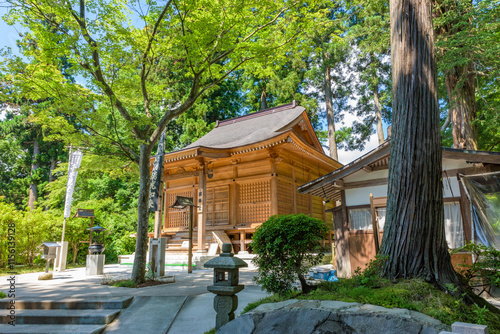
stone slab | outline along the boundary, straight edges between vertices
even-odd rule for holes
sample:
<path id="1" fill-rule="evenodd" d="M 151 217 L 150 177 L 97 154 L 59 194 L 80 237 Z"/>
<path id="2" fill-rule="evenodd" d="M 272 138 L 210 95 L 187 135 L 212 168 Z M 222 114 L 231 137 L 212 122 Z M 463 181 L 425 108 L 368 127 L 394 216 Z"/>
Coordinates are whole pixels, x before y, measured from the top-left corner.
<path id="1" fill-rule="evenodd" d="M 487 334 L 489 333 L 488 329 L 486 325 L 472 324 L 470 323 L 456 322 L 452 324 L 452 332 L 462 334 Z"/>
<path id="2" fill-rule="evenodd" d="M 60 334 L 69 334 L 67 333 L 76 334 L 101 334 L 105 327 L 104 325 L 36 325 L 18 325 L 14 326 L 2 324 L 0 326 L 0 333 L 19 334 Z"/>
<path id="3" fill-rule="evenodd" d="M 103 275 L 105 259 L 105 255 L 101 254 L 97 255 L 87 255 L 86 262 L 86 275 Z"/>
<path id="4" fill-rule="evenodd" d="M 60 309 L 121 309 L 129 306 L 133 298 L 131 295 L 126 297 L 86 298 L 69 298 L 59 299 L 35 298 L 16 300 L 15 303 L 16 310 L 25 309 L 37 309 L 39 310 Z M 9 307 L 10 299 L 2 299 L 0 302 L 0 309 L 6 309 Z"/>
<path id="5" fill-rule="evenodd" d="M 299 334 L 335 333 L 398 334 L 402 333 L 409 334 L 436 334 L 444 330 L 448 331 L 449 327 L 423 314 L 418 315 L 405 309 L 389 309 L 378 306 L 354 303 L 296 300 L 288 300 L 284 302 L 263 304 L 249 312 L 220 328 L 217 334 L 267 334 L 276 333 Z"/>
<path id="6" fill-rule="evenodd" d="M 146 297 L 135 297 L 133 302 L 127 309 L 123 310 L 119 317 L 115 321 L 108 325 L 104 332 L 105 333 L 128 334 L 135 334 L 139 333 L 150 334 L 164 334 L 168 331 L 187 298 L 188 297 L 160 297 L 148 296 Z"/>
<path id="7" fill-rule="evenodd" d="M 16 310 L 16 324 L 107 324 L 113 321 L 119 313 L 119 310 L 66 310 Z M 0 310 L 0 323 L 7 324 L 9 320 L 9 310 Z"/>

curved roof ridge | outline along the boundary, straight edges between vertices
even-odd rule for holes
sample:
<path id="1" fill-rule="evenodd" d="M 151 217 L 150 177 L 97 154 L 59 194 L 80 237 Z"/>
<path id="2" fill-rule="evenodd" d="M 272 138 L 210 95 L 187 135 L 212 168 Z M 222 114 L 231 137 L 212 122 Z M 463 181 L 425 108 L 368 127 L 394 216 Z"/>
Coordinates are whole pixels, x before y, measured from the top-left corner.
<path id="1" fill-rule="evenodd" d="M 224 126 L 227 125 L 243 121 L 254 118 L 268 115 L 276 112 L 280 112 L 286 110 L 294 108 L 298 106 L 298 105 L 294 100 L 294 102 L 287 104 L 271 108 L 264 109 L 257 112 L 252 113 L 248 114 L 221 121 L 218 121 L 216 127 Z"/>

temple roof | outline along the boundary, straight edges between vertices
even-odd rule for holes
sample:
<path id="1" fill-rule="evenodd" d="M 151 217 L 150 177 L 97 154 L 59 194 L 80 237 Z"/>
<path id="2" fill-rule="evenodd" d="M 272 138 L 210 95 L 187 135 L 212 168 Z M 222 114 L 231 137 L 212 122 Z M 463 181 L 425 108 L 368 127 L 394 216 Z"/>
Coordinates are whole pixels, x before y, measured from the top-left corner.
<path id="1" fill-rule="evenodd" d="M 226 149 L 240 147 L 264 141 L 275 137 L 289 130 L 300 121 L 305 108 L 295 104 L 296 102 L 273 108 L 266 109 L 261 111 L 223 121 L 219 121 L 214 129 L 204 136 L 186 147 L 182 150 L 200 147 L 222 149 Z"/>

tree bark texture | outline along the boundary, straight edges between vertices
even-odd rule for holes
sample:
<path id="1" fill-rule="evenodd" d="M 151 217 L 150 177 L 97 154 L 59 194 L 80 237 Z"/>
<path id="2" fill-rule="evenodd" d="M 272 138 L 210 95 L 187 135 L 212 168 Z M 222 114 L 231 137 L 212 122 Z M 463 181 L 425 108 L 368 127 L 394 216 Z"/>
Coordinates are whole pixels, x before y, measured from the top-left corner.
<path id="1" fill-rule="evenodd" d="M 49 183 L 55 181 L 55 177 L 53 171 L 56 169 L 57 165 L 57 158 L 55 157 L 51 157 L 51 161 L 49 173 Z"/>
<path id="2" fill-rule="evenodd" d="M 338 160 L 337 144 L 335 138 L 335 133 L 334 114 L 332 98 L 331 83 L 330 68 L 326 67 L 325 71 L 324 86 L 324 91 L 326 104 L 327 118 L 328 132 L 328 136 L 330 155 L 334 160 Z"/>
<path id="3" fill-rule="evenodd" d="M 444 72 L 445 83 L 449 99 L 449 114 L 445 124 L 450 121 L 452 125 L 452 135 L 454 148 L 477 150 L 478 146 L 477 129 L 474 123 L 477 113 L 475 101 L 475 81 L 474 66 L 470 56 L 466 64 L 459 66 L 454 66 Z M 446 38 L 451 35 L 462 34 L 474 24 L 468 19 L 463 25 L 456 22 L 447 23 L 436 29 L 437 34 Z M 445 16 L 454 11 L 459 12 L 459 9 L 456 3 L 447 3 L 444 1 L 434 0 L 434 14 L 437 17 Z M 440 49 L 441 57 L 446 58 L 447 49 Z M 461 7 L 460 11 L 467 10 Z M 442 130 L 447 129 L 444 125 Z"/>
<path id="4" fill-rule="evenodd" d="M 459 284 L 456 274 L 452 266 L 445 238 L 443 201 L 441 146 L 434 37 L 431 0 L 391 0 L 391 58 L 393 70 L 393 129 L 390 152 L 388 195 L 388 215 L 380 254 L 388 257 L 383 274 L 390 278 L 402 278 L 421 277 L 443 289 L 447 283 Z"/>
<path id="5" fill-rule="evenodd" d="M 267 97 L 265 89 L 264 88 L 261 94 L 260 100 L 261 108 L 259 109 L 263 110 L 267 108 L 267 103 L 266 101 Z"/>
<path id="6" fill-rule="evenodd" d="M 375 109 L 376 126 L 377 132 L 378 142 L 380 146 L 385 140 L 384 136 L 382 120 L 380 103 L 379 98 L 379 93 L 378 84 L 377 82 L 374 86 L 373 91 L 373 97 Z"/>
<path id="7" fill-rule="evenodd" d="M 33 182 L 33 179 L 32 180 L 29 189 L 29 194 L 28 205 L 31 210 L 34 210 L 35 206 L 35 204 L 34 204 L 38 199 L 38 190 L 37 183 Z M 41 154 L 40 153 L 39 143 L 35 140 L 34 142 L 32 160 L 31 171 L 30 176 L 33 178 L 34 174 L 38 168 L 39 167 L 37 162 L 36 161 L 37 155 Z"/>
<path id="8" fill-rule="evenodd" d="M 143 144 L 140 147 L 139 171 L 140 175 L 140 187 L 138 205 L 138 212 L 137 235 L 136 242 L 134 263 L 131 280 L 137 283 L 143 283 L 145 280 L 146 258 L 148 239 L 149 215 L 149 208 L 150 178 L 150 165 L 151 145 Z"/>
<path id="9" fill-rule="evenodd" d="M 474 122 L 477 113 L 475 101 L 475 90 L 474 75 L 472 73 L 473 70 L 470 65 L 459 68 L 455 67 L 450 72 L 445 74 L 445 81 L 450 103 L 449 112 L 451 116 L 453 144 L 454 148 L 473 150 L 477 150 L 478 146 L 477 141 L 477 130 Z"/>

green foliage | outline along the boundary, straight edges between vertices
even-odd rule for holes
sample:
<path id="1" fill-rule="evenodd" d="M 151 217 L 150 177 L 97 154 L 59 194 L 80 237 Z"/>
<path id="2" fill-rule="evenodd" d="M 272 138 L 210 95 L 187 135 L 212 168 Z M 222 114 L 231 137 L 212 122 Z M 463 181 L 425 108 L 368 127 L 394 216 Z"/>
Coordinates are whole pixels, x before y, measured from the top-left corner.
<path id="1" fill-rule="evenodd" d="M 292 289 L 292 285 L 298 278 L 302 281 L 309 267 L 319 263 L 323 255 L 322 253 L 316 254 L 310 253 L 319 246 L 320 241 L 324 239 L 328 229 L 323 221 L 303 214 L 291 214 L 293 215 L 272 216 L 257 229 L 252 239 L 251 248 L 257 256 L 253 261 L 259 268 L 258 275 L 253 279 L 265 289 L 271 292 L 283 294 Z M 302 285 L 302 289 L 306 288 Z"/>
<path id="2" fill-rule="evenodd" d="M 148 263 L 146 266 L 146 272 L 145 276 L 147 280 L 153 280 L 153 281 L 157 278 L 155 270 L 152 268 L 151 263 Z"/>
<path id="3" fill-rule="evenodd" d="M 42 211 L 41 208 L 33 211 L 22 211 L 16 210 L 13 204 L 6 203 L 0 199 L 0 235 L 6 236 L 0 239 L 0 266 L 3 267 L 7 266 L 7 253 L 9 249 L 7 245 L 7 237 L 9 225 L 15 224 L 15 238 L 16 262 L 20 263 L 32 265 L 37 255 L 40 251 L 39 247 L 43 241 L 50 241 L 55 240 L 55 231 L 59 217 L 56 217 L 53 212 Z"/>
<path id="4" fill-rule="evenodd" d="M 380 279 L 382 272 L 388 257 L 383 257 L 377 253 L 375 259 L 371 259 L 369 263 L 368 263 L 363 271 L 359 267 L 355 270 L 355 274 L 353 278 L 355 282 L 361 286 L 370 287 L 374 287 Z"/>
<path id="5" fill-rule="evenodd" d="M 120 281 L 111 282 L 110 286 L 111 285 L 115 287 L 121 287 L 136 288 L 138 284 L 130 280 L 118 280 Z"/>
<path id="6" fill-rule="evenodd" d="M 472 253 L 475 259 L 474 263 L 470 264 L 465 263 L 459 264 L 460 271 L 467 284 L 472 287 L 476 286 L 489 285 L 500 286 L 500 251 L 499 251 L 492 247 L 488 247 L 482 244 L 470 243 L 463 247 L 453 251 L 453 253 L 464 251 Z"/>
<path id="7" fill-rule="evenodd" d="M 6 294 L 2 291 L 0 291 L 0 299 L 2 299 L 6 297 Z"/>

